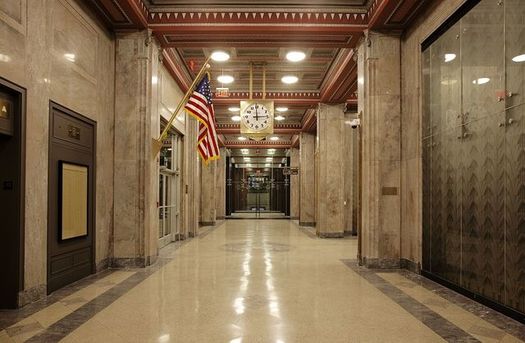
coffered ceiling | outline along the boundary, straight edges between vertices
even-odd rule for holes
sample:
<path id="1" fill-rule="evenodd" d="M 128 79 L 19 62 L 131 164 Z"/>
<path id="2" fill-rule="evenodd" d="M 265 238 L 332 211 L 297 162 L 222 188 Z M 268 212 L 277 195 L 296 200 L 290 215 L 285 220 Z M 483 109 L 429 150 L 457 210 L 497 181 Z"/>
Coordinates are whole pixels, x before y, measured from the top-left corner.
<path id="1" fill-rule="evenodd" d="M 212 84 L 214 88 L 222 86 L 215 78 L 222 74 L 233 76 L 235 81 L 227 86 L 231 92 L 229 98 L 214 98 L 221 143 L 233 148 L 254 148 L 263 147 L 286 148 L 297 144 L 300 131 L 315 131 L 315 108 L 319 102 L 356 104 L 357 76 L 357 66 L 354 50 L 366 29 L 398 31 L 406 27 L 420 8 L 430 0 L 192 0 L 89 0 L 112 29 L 150 28 L 163 48 L 163 62 L 183 91 L 187 90 L 196 74 L 212 51 L 219 49 L 229 52 L 231 58 L 227 63 L 212 63 Z M 289 108 L 283 114 L 285 120 L 277 122 L 275 129 L 276 141 L 239 141 L 239 125 L 231 120 L 233 113 L 227 110 L 249 96 L 249 76 L 250 62 L 255 65 L 253 82 L 254 98 L 262 97 L 263 65 L 266 70 L 266 86 L 267 98 L 274 100 L 277 106 Z M 302 50 L 306 55 L 306 60 L 296 63 L 286 61 L 285 54 L 292 50 Z M 283 75 L 295 75 L 300 79 L 296 84 L 286 85 L 280 81 Z"/>

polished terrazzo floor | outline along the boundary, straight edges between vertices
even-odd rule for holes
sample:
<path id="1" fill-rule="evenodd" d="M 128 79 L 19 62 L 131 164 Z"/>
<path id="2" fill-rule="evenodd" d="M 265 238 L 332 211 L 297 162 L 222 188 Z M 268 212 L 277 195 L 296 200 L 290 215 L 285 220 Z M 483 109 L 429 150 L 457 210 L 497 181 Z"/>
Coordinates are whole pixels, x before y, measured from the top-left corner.
<path id="1" fill-rule="evenodd" d="M 156 265 L 145 269 L 106 271 L 58 291 L 45 300 L 25 307 L 21 310 L 0 312 L 0 342 L 260 342 L 520 342 L 525 340 L 525 326 L 469 300 L 430 281 L 407 271 L 376 271 L 359 268 L 355 262 L 357 243 L 355 239 L 319 239 L 308 229 L 286 220 L 229 220 L 216 227 L 203 229 L 199 237 L 165 247 Z"/>

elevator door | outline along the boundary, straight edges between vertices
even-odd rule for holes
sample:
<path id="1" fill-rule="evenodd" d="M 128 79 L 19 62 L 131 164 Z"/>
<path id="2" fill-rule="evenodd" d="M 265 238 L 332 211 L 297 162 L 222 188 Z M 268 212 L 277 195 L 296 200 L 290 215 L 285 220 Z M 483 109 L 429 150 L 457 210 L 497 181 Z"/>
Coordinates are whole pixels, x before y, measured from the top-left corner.
<path id="1" fill-rule="evenodd" d="M 55 103 L 50 103 L 49 187 L 48 194 L 48 234 L 47 289 L 49 293 L 86 276 L 94 272 L 95 198 L 95 149 L 96 123 Z"/>
<path id="2" fill-rule="evenodd" d="M 23 277 L 24 211 L 24 140 L 25 90 L 18 87 L 0 78 L 0 224 L 0 261 L 2 261 L 2 268 L 0 268 L 0 309 L 18 307 L 18 295 L 23 286 Z"/>

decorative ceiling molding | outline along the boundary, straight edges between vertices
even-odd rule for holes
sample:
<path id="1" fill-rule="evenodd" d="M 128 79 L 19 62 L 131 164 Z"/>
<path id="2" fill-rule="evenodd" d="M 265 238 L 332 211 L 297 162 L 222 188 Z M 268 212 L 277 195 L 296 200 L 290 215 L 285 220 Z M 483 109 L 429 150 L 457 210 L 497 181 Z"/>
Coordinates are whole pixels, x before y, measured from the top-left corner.
<path id="1" fill-rule="evenodd" d="M 220 11 L 212 12 L 193 9 L 189 11 L 157 11 L 149 13 L 148 21 L 151 26 L 179 24 L 184 23 L 195 25 L 203 24 L 207 25 L 226 24 L 247 24 L 251 25 L 258 24 L 276 24 L 281 25 L 284 23 L 291 25 L 297 24 L 308 25 L 332 25 L 355 26 L 366 26 L 368 22 L 368 14 L 357 11 L 347 12 L 331 12 L 327 11 L 319 12 L 314 12 L 301 10 L 289 11 L 265 11 L 249 9 L 242 11 Z"/>
<path id="2" fill-rule="evenodd" d="M 345 102 L 351 94 L 355 92 L 357 88 L 357 63 L 354 57 L 354 49 L 341 49 L 341 50 L 335 61 L 326 76 L 321 88 L 321 102 L 330 103 Z"/>
<path id="3" fill-rule="evenodd" d="M 188 90 L 191 85 L 192 81 L 191 77 L 188 72 L 186 68 L 184 63 L 178 54 L 171 49 L 163 49 L 162 53 L 163 59 L 163 63 L 168 71 L 172 76 L 178 85 L 184 93 Z"/>

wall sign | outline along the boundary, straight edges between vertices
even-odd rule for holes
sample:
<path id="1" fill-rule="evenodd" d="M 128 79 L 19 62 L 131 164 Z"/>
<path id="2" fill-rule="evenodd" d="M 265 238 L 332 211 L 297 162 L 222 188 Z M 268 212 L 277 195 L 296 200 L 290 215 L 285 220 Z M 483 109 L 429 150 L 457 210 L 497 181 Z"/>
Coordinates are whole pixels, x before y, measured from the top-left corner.
<path id="1" fill-rule="evenodd" d="M 4 94 L 0 93 L 0 134 L 4 134 L 12 136 L 13 134 L 13 105 L 12 101 L 7 98 Z"/>

